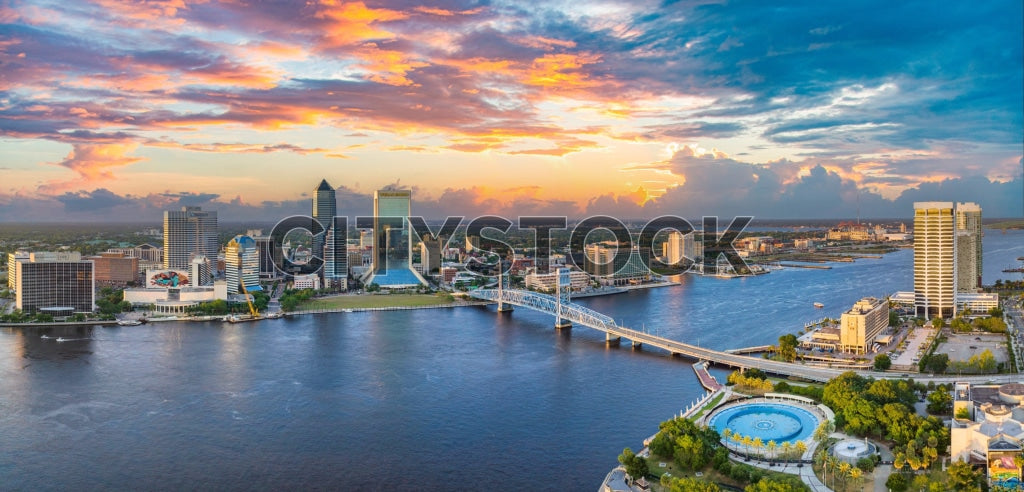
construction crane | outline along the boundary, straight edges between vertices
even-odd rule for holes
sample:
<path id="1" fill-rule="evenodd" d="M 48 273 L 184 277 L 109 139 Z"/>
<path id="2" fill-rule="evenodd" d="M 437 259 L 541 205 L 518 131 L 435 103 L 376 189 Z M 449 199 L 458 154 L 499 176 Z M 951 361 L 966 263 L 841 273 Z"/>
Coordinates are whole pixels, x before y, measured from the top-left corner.
<path id="1" fill-rule="evenodd" d="M 244 279 L 240 279 L 240 283 L 242 291 L 245 296 L 248 307 L 250 313 L 253 318 L 258 318 L 259 314 L 252 301 L 248 292 L 245 284 Z"/>

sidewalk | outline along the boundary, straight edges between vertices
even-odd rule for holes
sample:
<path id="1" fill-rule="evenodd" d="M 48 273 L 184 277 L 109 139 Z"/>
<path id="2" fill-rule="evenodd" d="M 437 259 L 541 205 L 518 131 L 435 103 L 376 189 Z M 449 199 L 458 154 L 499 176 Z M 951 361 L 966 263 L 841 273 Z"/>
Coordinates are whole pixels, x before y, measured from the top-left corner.
<path id="1" fill-rule="evenodd" d="M 806 463 L 801 467 L 796 464 L 778 464 L 775 466 L 771 466 L 766 462 L 754 460 L 749 461 L 745 461 L 742 456 L 730 453 L 730 458 L 735 462 L 742 463 L 759 468 L 771 471 L 796 475 L 814 492 L 831 492 L 831 489 L 827 488 L 814 473 L 812 465 Z"/>

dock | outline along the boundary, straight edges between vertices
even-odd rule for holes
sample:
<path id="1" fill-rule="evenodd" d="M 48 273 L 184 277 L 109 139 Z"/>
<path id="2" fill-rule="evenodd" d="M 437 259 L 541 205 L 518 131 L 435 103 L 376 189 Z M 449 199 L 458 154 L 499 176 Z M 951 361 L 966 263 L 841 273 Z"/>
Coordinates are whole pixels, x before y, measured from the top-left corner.
<path id="1" fill-rule="evenodd" d="M 804 263 L 789 263 L 791 262 L 783 263 L 779 262 L 778 265 L 782 267 L 802 268 L 813 269 L 828 270 L 833 268 L 828 265 L 824 265 Z"/>

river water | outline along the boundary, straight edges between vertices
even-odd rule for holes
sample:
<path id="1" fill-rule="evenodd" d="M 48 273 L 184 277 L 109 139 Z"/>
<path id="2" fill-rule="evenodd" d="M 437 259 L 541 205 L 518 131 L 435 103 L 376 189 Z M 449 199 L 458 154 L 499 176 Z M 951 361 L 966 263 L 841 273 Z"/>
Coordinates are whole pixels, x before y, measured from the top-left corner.
<path id="1" fill-rule="evenodd" d="M 318 315 L 245 324 L 207 323 L 167 323 L 133 327 L 0 330 L 0 490 L 184 489 L 499 490 L 594 490 L 624 446 L 638 447 L 664 421 L 703 393 L 687 362 L 653 350 L 605 347 L 602 334 L 580 327 L 557 333 L 552 318 L 522 309 L 498 317 L 491 308 L 466 308 Z M 910 249 L 876 258 L 822 270 L 790 268 L 759 277 L 736 279 L 684 277 L 681 285 L 578 300 L 628 326 L 719 349 L 773 343 L 779 337 L 825 315 L 835 317 L 861 297 L 912 289 Z M 989 232 L 985 239 L 986 284 L 997 278 L 1022 278 L 998 272 L 1024 254 L 1024 231 Z M 61 344 L 42 335 L 74 339 Z"/>

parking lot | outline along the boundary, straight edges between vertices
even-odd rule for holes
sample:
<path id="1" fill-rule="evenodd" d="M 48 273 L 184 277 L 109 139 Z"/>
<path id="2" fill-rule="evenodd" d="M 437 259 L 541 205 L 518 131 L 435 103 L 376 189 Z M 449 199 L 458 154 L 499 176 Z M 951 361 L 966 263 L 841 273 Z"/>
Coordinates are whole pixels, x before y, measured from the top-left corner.
<path id="1" fill-rule="evenodd" d="M 931 338 L 935 331 L 934 329 L 921 327 L 917 327 L 913 331 L 907 338 L 905 350 L 898 356 L 892 360 L 893 365 L 898 366 L 907 366 L 916 365 L 919 353 L 922 349 L 927 347 L 927 343 Z"/>
<path id="2" fill-rule="evenodd" d="M 973 356 L 979 355 L 986 349 L 990 350 L 996 362 L 1001 363 L 1008 361 L 1008 353 L 1006 347 L 1006 336 L 1001 334 L 989 334 L 949 334 L 948 341 L 937 347 L 936 354 L 948 354 L 950 361 L 967 361 Z"/>

